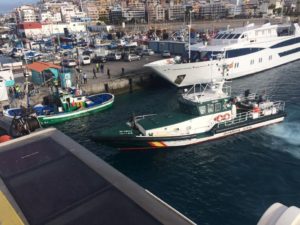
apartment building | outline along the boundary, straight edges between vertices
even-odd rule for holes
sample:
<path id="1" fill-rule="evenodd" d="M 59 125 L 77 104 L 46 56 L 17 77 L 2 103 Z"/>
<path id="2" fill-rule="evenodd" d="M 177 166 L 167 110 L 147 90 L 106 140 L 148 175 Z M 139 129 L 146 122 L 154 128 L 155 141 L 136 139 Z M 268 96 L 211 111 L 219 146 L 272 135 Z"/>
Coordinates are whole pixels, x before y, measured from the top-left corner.
<path id="1" fill-rule="evenodd" d="M 23 6 L 16 8 L 16 16 L 17 22 L 35 22 L 39 21 L 39 16 L 38 11 L 34 6 L 28 5 L 23 5 Z"/>

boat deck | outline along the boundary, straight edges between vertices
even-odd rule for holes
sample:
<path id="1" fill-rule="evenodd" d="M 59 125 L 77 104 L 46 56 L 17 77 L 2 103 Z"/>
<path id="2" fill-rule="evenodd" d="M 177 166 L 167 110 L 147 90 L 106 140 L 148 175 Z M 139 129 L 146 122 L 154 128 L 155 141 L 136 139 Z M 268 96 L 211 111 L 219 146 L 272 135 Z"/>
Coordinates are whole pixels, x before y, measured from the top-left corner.
<path id="1" fill-rule="evenodd" d="M 35 225 L 44 224 L 75 225 L 124 224 L 138 225 L 169 224 L 192 224 L 194 223 L 133 182 L 83 147 L 53 127 L 4 143 L 0 145 L 0 211 L 0 220 L 6 224 L 28 224 Z"/>
<path id="2" fill-rule="evenodd" d="M 198 116 L 182 113 L 178 111 L 176 112 L 160 114 L 157 114 L 153 116 L 148 116 L 143 119 L 138 121 L 139 124 L 146 130 L 150 130 L 156 128 L 168 126 L 182 122 L 183 122 L 194 118 Z"/>

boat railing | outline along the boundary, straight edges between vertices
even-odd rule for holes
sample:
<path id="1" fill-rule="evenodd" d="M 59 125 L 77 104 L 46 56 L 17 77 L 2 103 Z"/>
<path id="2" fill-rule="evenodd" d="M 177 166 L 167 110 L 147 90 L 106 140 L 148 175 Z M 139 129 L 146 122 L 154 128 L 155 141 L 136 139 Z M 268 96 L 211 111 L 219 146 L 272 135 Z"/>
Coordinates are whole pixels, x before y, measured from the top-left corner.
<path id="1" fill-rule="evenodd" d="M 135 116 L 134 118 L 136 121 L 144 119 L 147 117 L 155 116 L 157 114 L 145 114 L 147 115 L 143 115 Z"/>
<path id="2" fill-rule="evenodd" d="M 184 98 L 188 100 L 195 100 L 199 102 L 201 102 L 202 98 L 207 97 L 205 94 L 206 92 L 209 93 L 213 93 L 220 94 L 222 93 L 228 95 L 226 96 L 230 96 L 231 94 L 231 86 L 227 85 L 224 85 L 224 83 L 222 80 L 221 82 L 209 83 L 205 85 L 201 84 L 194 84 L 188 91 L 187 89 L 183 95 L 182 94 L 183 98 Z"/>
<path id="3" fill-rule="evenodd" d="M 219 123 L 218 122 L 218 127 L 223 126 L 230 126 L 236 124 L 242 123 L 247 121 L 250 119 L 256 119 L 266 117 L 272 115 L 278 114 L 280 112 L 284 112 L 285 108 L 285 102 L 281 101 L 277 101 L 275 102 L 271 102 L 273 103 L 268 105 L 268 106 L 262 108 L 261 107 L 259 112 L 250 111 L 239 113 L 232 119 L 231 120 L 223 121 Z"/>

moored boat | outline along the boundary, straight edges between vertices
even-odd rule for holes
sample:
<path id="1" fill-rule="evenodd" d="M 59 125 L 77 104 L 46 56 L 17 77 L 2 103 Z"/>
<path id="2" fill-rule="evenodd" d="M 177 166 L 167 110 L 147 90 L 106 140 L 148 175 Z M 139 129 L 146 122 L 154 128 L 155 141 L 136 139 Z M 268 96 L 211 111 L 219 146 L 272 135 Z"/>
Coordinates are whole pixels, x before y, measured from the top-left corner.
<path id="1" fill-rule="evenodd" d="M 253 74 L 277 67 L 300 59 L 300 29 L 299 24 L 295 23 L 279 24 L 273 24 L 267 23 L 261 26 L 257 26 L 254 24 L 249 24 L 243 27 L 221 31 L 212 39 L 208 42 L 195 44 L 190 46 L 189 57 L 175 57 L 151 62 L 145 65 L 153 70 L 160 76 L 168 81 L 178 87 L 191 86 L 197 82 L 208 83 L 213 79 L 223 79 L 230 80 Z M 226 65 L 226 73 L 221 69 L 219 65 Z"/>
<path id="2" fill-rule="evenodd" d="M 99 112 L 111 107 L 114 101 L 114 95 L 107 93 L 101 93 L 97 94 L 88 96 L 76 96 L 72 94 L 67 94 L 60 97 L 58 102 L 54 104 L 44 105 L 38 105 L 34 106 L 32 111 L 37 115 L 37 118 L 41 125 L 51 125 L 67 121 L 68 120 L 88 115 L 94 113 Z M 14 108 L 3 111 L 5 116 L 13 118 L 14 116 L 18 117 L 22 114 L 22 110 L 19 108 Z"/>
<path id="3" fill-rule="evenodd" d="M 224 85 L 224 81 L 219 82 L 213 82 L 206 85 L 198 87 L 195 85 L 187 92 L 180 95 L 178 99 L 179 106 L 178 110 L 170 113 L 135 116 L 121 128 L 106 129 L 92 137 L 93 140 L 116 147 L 122 150 L 152 149 L 176 147 L 191 145 L 225 137 L 234 134 L 283 121 L 285 116 L 285 103 L 281 101 L 272 101 L 264 95 L 252 94 L 246 91 L 244 96 L 231 97 L 231 88 Z"/>

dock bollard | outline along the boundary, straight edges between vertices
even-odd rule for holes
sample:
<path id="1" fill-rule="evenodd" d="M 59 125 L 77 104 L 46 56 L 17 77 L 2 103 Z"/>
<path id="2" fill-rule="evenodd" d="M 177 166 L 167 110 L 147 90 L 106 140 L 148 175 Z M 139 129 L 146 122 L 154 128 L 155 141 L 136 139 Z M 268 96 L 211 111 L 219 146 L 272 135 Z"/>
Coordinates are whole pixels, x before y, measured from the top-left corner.
<path id="1" fill-rule="evenodd" d="M 132 93 L 132 78 L 129 78 L 129 92 Z"/>
<path id="2" fill-rule="evenodd" d="M 105 88 L 105 92 L 109 92 L 109 87 L 107 83 L 106 82 L 104 86 Z"/>

